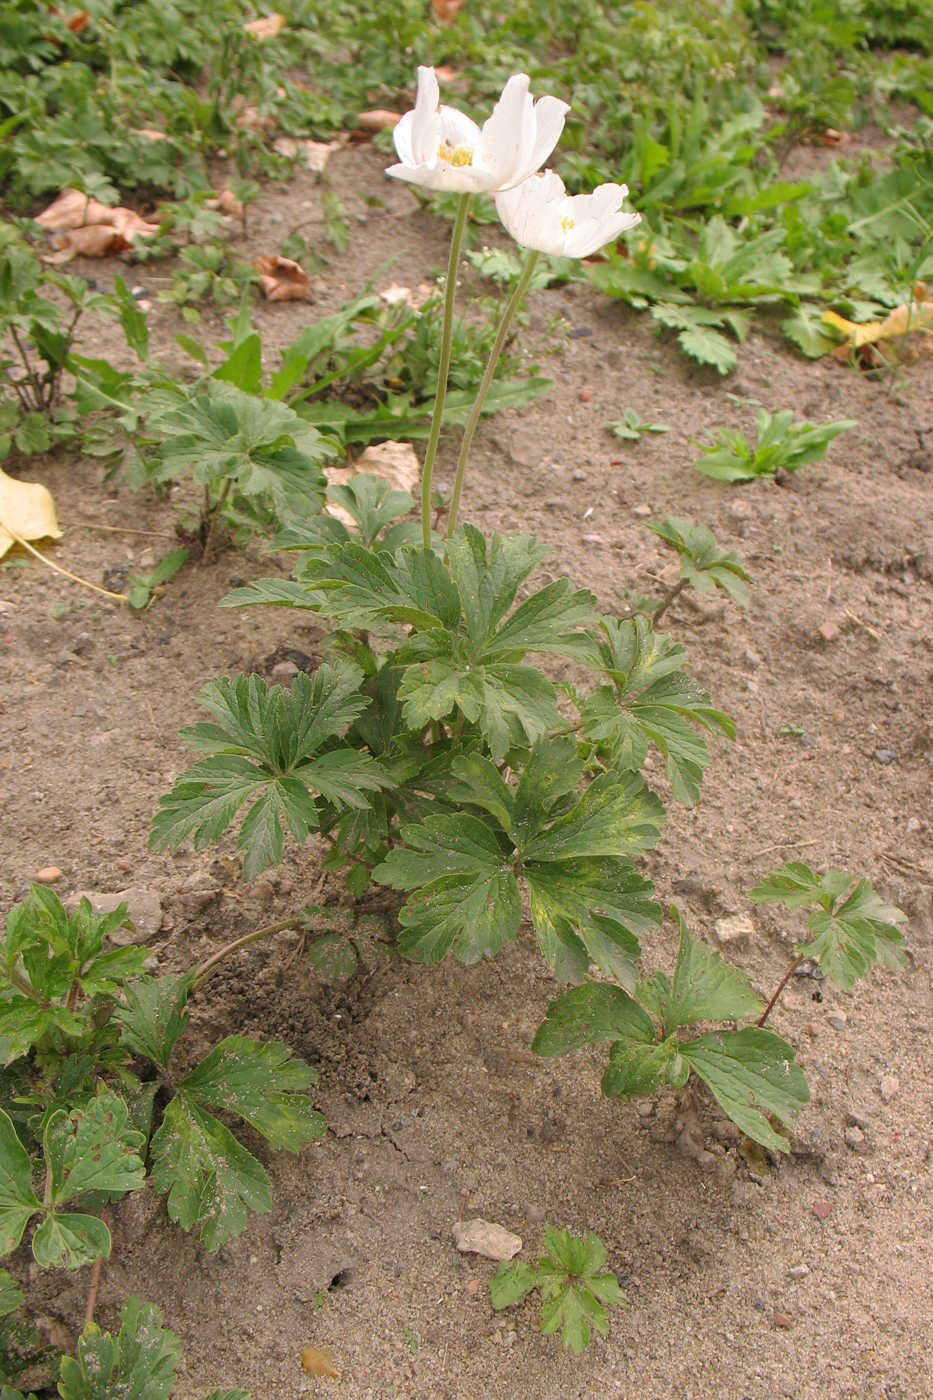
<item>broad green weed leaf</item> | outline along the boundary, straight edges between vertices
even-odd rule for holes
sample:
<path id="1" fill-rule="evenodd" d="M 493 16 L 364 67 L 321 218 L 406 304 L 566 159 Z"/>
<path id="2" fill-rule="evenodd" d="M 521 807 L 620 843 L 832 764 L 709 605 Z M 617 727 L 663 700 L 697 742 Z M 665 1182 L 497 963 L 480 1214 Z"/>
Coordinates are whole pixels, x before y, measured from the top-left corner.
<path id="1" fill-rule="evenodd" d="M 904 919 L 901 910 L 882 903 L 867 880 L 860 880 L 845 901 L 831 914 L 823 910 L 816 911 L 807 922 L 812 938 L 798 945 L 798 952 L 817 959 L 825 973 L 844 989 L 849 989 L 877 960 L 891 967 L 900 966 L 904 959 L 901 949 L 902 935 L 895 922 Z"/>
<path id="2" fill-rule="evenodd" d="M 770 1115 L 786 1126 L 792 1125 L 799 1111 L 809 1102 L 810 1096 L 804 1075 L 795 1062 L 795 1050 L 785 1041 L 768 1030 L 753 1027 L 737 1032 L 715 1032 L 695 1040 L 681 1043 L 678 1049 L 692 1070 L 703 1079 L 724 1111 L 747 1136 L 767 1147 L 784 1152 L 789 1152 L 788 1138 L 774 1130 L 769 1121 Z"/>
<path id="3" fill-rule="evenodd" d="M 145 1170 L 140 1154 L 146 1139 L 130 1125 L 127 1106 L 122 1099 L 105 1091 L 99 1091 L 86 1104 L 67 1113 L 61 1109 L 48 1118 L 43 1135 L 43 1149 L 50 1177 L 49 1202 L 54 1208 L 88 1192 L 102 1192 L 115 1199 L 143 1185 Z"/>
<path id="4" fill-rule="evenodd" d="M 20 1306 L 24 1299 L 24 1294 L 7 1270 L 0 1270 L 0 1317 L 6 1316 L 13 1312 Z"/>
<path id="5" fill-rule="evenodd" d="M 592 1233 L 583 1238 L 574 1237 L 567 1231 L 545 1226 L 545 1253 L 532 1265 L 520 1260 L 500 1264 L 490 1284 L 490 1295 L 494 1308 L 499 1309 L 521 1301 L 536 1287 L 541 1293 L 541 1333 L 561 1332 L 562 1344 L 577 1356 L 590 1341 L 592 1329 L 602 1336 L 608 1335 L 609 1327 L 605 1306 L 622 1304 L 627 1301 L 614 1274 L 601 1272 L 606 1262 L 606 1249 Z"/>
<path id="6" fill-rule="evenodd" d="M 534 1266 L 523 1260 L 515 1260 L 509 1262 L 501 1261 L 490 1282 L 490 1299 L 494 1309 L 499 1310 L 522 1301 L 538 1284 L 538 1274 Z"/>
<path id="7" fill-rule="evenodd" d="M 79 1213 L 50 1213 L 40 1224 L 33 1235 L 32 1248 L 35 1259 L 42 1268 L 60 1267 L 72 1271 L 98 1258 L 110 1256 L 112 1244 L 109 1228 L 98 1216 Z"/>
<path id="8" fill-rule="evenodd" d="M 665 1085 L 680 1087 L 687 1081 L 688 1070 L 679 1052 L 681 1048 L 673 1038 L 648 1044 L 629 1039 L 616 1039 L 610 1047 L 609 1061 L 602 1078 L 602 1091 L 609 1097 L 628 1097 L 648 1094 Z"/>
<path id="9" fill-rule="evenodd" d="M 816 958 L 826 974 L 844 989 L 849 989 L 877 960 L 894 969 L 903 963 L 902 934 L 897 926 L 905 917 L 901 910 L 882 901 L 867 880 L 859 880 L 845 872 L 831 869 L 819 874 L 802 862 L 791 862 L 772 871 L 750 894 L 756 902 L 783 902 L 789 909 L 817 905 L 806 924 L 811 937 L 797 944 L 798 955 Z"/>
<path id="10" fill-rule="evenodd" d="M 399 915 L 403 930 L 398 945 L 405 955 L 426 962 L 437 962 L 453 949 L 460 961 L 471 962 L 492 955 L 517 933 L 521 911 L 518 884 L 502 842 L 492 828 L 479 818 L 463 816 L 458 818 L 432 817 L 420 826 L 403 828 L 401 835 L 406 846 L 393 849 L 374 873 L 376 880 L 393 888 L 415 890 Z"/>
<path id="11" fill-rule="evenodd" d="M 635 964 L 641 950 L 639 938 L 658 924 L 662 909 L 652 898 L 653 886 L 638 873 L 630 861 L 623 858 L 603 857 L 525 863 L 522 872 L 527 885 L 530 914 L 543 956 L 561 980 L 578 982 L 584 979 L 591 959 L 602 971 L 630 989 L 636 980 Z"/>
<path id="12" fill-rule="evenodd" d="M 33 1190 L 30 1158 L 19 1138 L 8 1114 L 0 1109 L 0 1255 L 8 1254 L 18 1246 L 28 1221 L 41 1205 Z"/>
<path id="13" fill-rule="evenodd" d="M 621 1038 L 655 1043 L 655 1029 L 651 1018 L 639 1003 L 620 987 L 605 983 L 587 982 L 561 995 L 548 1006 L 545 1019 L 539 1027 L 532 1043 L 532 1050 L 543 1057 L 567 1053 L 583 1046 Z"/>
<path id="14" fill-rule="evenodd" d="M 664 1037 L 683 1026 L 702 1020 L 738 1021 L 757 1014 L 763 1009 L 763 1003 L 745 975 L 724 961 L 720 955 L 691 936 L 682 919 L 677 915 L 681 931 L 680 948 L 672 987 L 665 996 L 666 979 L 641 985 L 636 994 L 660 1019 Z"/>
<path id="15" fill-rule="evenodd" d="M 588 786 L 579 802 L 545 829 L 540 830 L 524 843 L 522 854 L 526 862 L 562 862 L 581 857 L 620 856 L 652 848 L 657 842 L 665 817 L 663 805 L 636 773 L 603 773 Z"/>
<path id="16" fill-rule="evenodd" d="M 216 1118 L 180 1093 L 168 1103 L 163 1120 L 151 1143 L 151 1180 L 156 1189 L 166 1195 L 169 1217 L 188 1231 L 197 1227 L 202 1244 L 212 1252 L 245 1228 L 249 1210 L 264 1212 L 272 1207 L 267 1175 L 259 1163 Z"/>
<path id="17" fill-rule="evenodd" d="M 116 1339 L 91 1322 L 78 1340 L 77 1357 L 63 1357 L 58 1392 L 63 1400 L 168 1400 L 174 1386 L 176 1369 L 180 1358 L 180 1345 L 174 1333 L 162 1327 L 160 1311 L 155 1306 L 131 1296 L 120 1310 L 121 1327 Z"/>
<path id="18" fill-rule="evenodd" d="M 637 769 L 644 761 L 650 743 L 656 745 L 664 756 L 667 775 L 677 799 L 690 806 L 697 800 L 704 770 L 711 760 L 708 747 L 693 725 L 734 738 L 734 725 L 728 717 L 711 705 L 708 693 L 679 667 L 685 658 L 684 649 L 665 636 L 653 632 L 648 618 L 640 616 L 620 622 L 609 618 L 602 621 L 602 635 L 596 633 L 586 663 L 606 672 L 614 687 L 599 686 L 581 706 L 582 736 L 595 744 L 598 751 L 607 753 L 618 767 Z"/>
<path id="19" fill-rule="evenodd" d="M 743 607 L 747 605 L 749 595 L 746 585 L 751 578 L 735 551 L 721 551 L 709 528 L 684 517 L 667 517 L 658 522 L 646 522 L 648 528 L 676 550 L 680 561 L 682 577 L 700 592 L 706 592 L 715 586 L 723 588 Z"/>
<path id="20" fill-rule="evenodd" d="M 242 1118 L 277 1147 L 299 1150 L 303 1143 L 319 1138 L 327 1128 L 323 1116 L 314 1110 L 304 1091 L 318 1079 L 316 1071 L 293 1055 L 289 1047 L 275 1042 L 257 1042 L 242 1036 L 230 1036 L 221 1041 L 179 1085 L 179 1092 L 200 1104 L 234 1113 Z"/>

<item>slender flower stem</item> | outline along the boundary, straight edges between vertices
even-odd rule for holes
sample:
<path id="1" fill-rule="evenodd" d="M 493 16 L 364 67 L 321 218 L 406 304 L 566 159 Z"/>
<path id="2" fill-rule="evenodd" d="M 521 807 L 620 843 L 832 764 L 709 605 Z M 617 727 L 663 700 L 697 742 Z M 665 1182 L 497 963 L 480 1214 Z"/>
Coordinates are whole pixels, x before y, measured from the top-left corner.
<path id="1" fill-rule="evenodd" d="M 539 255 L 538 251 L 531 249 L 528 253 L 523 267 L 504 310 L 497 333 L 464 433 L 459 454 L 448 520 L 447 537 L 451 535 L 455 527 L 467 464 L 473 437 L 514 317 L 528 289 Z"/>
<path id="2" fill-rule="evenodd" d="M 452 347 L 455 293 L 457 273 L 471 199 L 471 194 L 462 194 L 459 200 L 451 242 L 445 291 L 442 338 L 434 408 L 422 476 L 422 526 L 424 549 L 430 548 L 431 532 L 431 516 L 430 511 L 432 475 L 443 419 Z"/>

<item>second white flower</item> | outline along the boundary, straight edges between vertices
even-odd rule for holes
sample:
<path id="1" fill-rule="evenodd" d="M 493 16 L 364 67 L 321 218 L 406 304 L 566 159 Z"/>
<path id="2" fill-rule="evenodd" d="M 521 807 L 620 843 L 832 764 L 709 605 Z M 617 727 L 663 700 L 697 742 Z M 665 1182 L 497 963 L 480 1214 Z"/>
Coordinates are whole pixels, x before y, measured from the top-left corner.
<path id="1" fill-rule="evenodd" d="M 609 183 L 598 186 L 591 194 L 568 196 L 561 177 L 549 170 L 529 177 L 513 189 L 496 193 L 495 202 L 502 223 L 514 239 L 522 246 L 552 255 L 582 258 L 591 254 L 640 222 L 641 216 L 636 212 L 623 210 L 621 206 L 628 193 L 628 186 Z"/>

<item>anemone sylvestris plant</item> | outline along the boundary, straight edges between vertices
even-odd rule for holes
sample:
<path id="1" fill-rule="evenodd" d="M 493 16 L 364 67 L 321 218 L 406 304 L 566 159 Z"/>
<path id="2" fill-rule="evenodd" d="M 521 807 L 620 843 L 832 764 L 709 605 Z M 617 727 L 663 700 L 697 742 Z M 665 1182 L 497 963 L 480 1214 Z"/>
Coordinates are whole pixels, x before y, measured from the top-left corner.
<path id="1" fill-rule="evenodd" d="M 753 1019 L 765 1005 L 747 979 L 683 927 L 673 983 L 661 973 L 638 979 L 641 939 L 657 930 L 664 913 L 637 861 L 658 840 L 666 809 L 641 772 L 652 748 L 663 758 L 670 800 L 694 804 L 711 754 L 704 735 L 734 736 L 734 726 L 687 671 L 685 649 L 640 614 L 623 619 L 600 613 L 595 597 L 563 577 L 525 586 L 548 550 L 524 534 L 485 535 L 457 518 L 472 436 L 510 324 L 541 251 L 584 257 L 637 223 L 640 215 L 623 209 L 626 186 L 606 183 L 588 195 L 569 197 L 555 173 L 538 173 L 561 131 L 567 106 L 552 96 L 533 101 L 526 75 L 513 75 L 484 127 L 440 103 L 434 70 L 421 68 L 415 107 L 398 122 L 393 177 L 461 195 L 451 248 L 435 409 L 423 471 L 420 532 L 401 519 L 414 502 L 375 478 L 360 475 L 332 491 L 352 525 L 325 514 L 292 527 L 276 541 L 299 556 L 292 581 L 272 578 L 235 591 L 224 605 L 268 604 L 310 610 L 333 624 L 324 664 L 286 689 L 246 675 L 209 681 L 200 698 L 212 719 L 185 732 L 200 758 L 161 801 L 152 843 L 203 847 L 239 821 L 238 843 L 251 876 L 281 858 L 287 833 L 298 842 L 317 831 L 329 842 L 324 870 L 340 870 L 357 899 L 373 882 L 402 894 L 395 933 L 398 950 L 411 960 L 433 964 L 450 953 L 467 964 L 495 954 L 526 925 L 554 976 L 574 988 L 553 1002 L 533 1044 L 539 1054 L 559 1054 L 606 1040 L 613 1042 L 603 1090 L 618 1097 L 682 1085 L 695 1073 L 746 1134 L 774 1150 L 788 1151 L 787 1128 L 810 1095 L 789 1043 Z M 492 192 L 503 224 L 529 253 L 506 304 L 460 450 L 445 539 L 431 531 L 430 485 L 443 414 L 459 253 L 472 195 Z M 322 974 L 353 971 L 361 956 L 357 941 L 329 933 L 310 942 L 310 961 Z M 559 689 L 533 659 L 543 653 L 563 658 L 591 680 Z M 721 1029 L 692 1036 L 689 1027 L 712 1021 Z"/>

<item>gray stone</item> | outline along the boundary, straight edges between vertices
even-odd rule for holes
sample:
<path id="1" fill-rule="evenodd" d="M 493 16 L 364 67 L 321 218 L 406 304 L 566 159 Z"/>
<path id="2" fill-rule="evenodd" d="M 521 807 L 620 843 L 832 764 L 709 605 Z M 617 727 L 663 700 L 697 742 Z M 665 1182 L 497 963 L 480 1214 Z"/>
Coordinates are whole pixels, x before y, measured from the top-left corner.
<path id="1" fill-rule="evenodd" d="M 97 914 L 111 913 L 122 903 L 127 904 L 128 918 L 133 924 L 132 929 L 125 926 L 114 930 L 108 937 L 113 944 L 120 946 L 146 942 L 160 932 L 163 916 L 160 898 L 155 892 L 143 888 L 131 887 L 117 892 L 77 891 L 69 902 L 69 908 L 76 907 L 82 898 L 87 898 Z"/>

